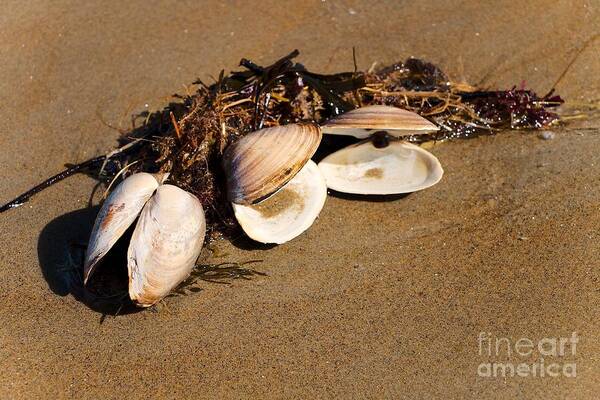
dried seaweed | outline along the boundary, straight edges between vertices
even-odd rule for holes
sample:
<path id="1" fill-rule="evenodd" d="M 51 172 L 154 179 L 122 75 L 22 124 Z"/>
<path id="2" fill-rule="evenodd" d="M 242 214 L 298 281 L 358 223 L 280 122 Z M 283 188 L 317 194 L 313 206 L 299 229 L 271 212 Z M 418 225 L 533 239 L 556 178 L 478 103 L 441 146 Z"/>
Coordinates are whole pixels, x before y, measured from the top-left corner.
<path id="1" fill-rule="evenodd" d="M 262 262 L 262 260 L 251 260 L 242 263 L 230 262 L 215 264 L 201 264 L 196 266 L 188 278 L 181 283 L 173 292 L 170 296 L 184 295 L 201 291 L 202 289 L 197 285 L 201 281 L 222 284 L 231 284 L 233 280 L 239 279 L 248 280 L 255 276 L 266 276 L 266 273 L 261 272 L 247 266 Z"/>
<path id="2" fill-rule="evenodd" d="M 226 146 L 251 131 L 268 126 L 305 121 L 320 123 L 336 115 L 363 105 L 386 104 L 412 110 L 432 120 L 442 128 L 437 134 L 410 138 L 415 141 L 470 137 L 481 134 L 489 134 L 501 129 L 541 128 L 556 122 L 559 117 L 547 109 L 563 103 L 561 97 L 549 95 L 541 97 L 524 88 L 501 91 L 483 91 L 467 85 L 452 83 L 436 65 L 416 59 L 410 59 L 373 72 L 347 72 L 330 75 L 317 74 L 309 71 L 301 64 L 292 62 L 299 52 L 295 51 L 271 65 L 262 67 L 246 59 L 241 60 L 240 65 L 246 69 L 226 76 L 222 73 L 215 84 L 208 86 L 198 81 L 199 87 L 196 93 L 183 99 L 188 111 L 165 132 L 155 132 L 155 163 L 162 172 L 170 172 L 170 181 L 197 195 L 205 207 L 210 228 L 214 232 L 229 233 L 236 225 L 224 192 L 224 175 L 220 163 L 221 155 Z"/>
<path id="3" fill-rule="evenodd" d="M 228 145 L 251 131 L 265 127 L 304 121 L 321 123 L 334 116 L 357 107 L 374 104 L 386 104 L 414 111 L 442 127 L 434 134 L 408 138 L 413 141 L 437 140 L 467 138 L 483 134 L 492 134 L 504 129 L 532 129 L 543 128 L 559 121 L 559 116 L 549 110 L 564 101 L 551 92 L 542 97 L 524 87 L 492 91 L 452 82 L 436 65 L 413 58 L 376 70 L 364 72 L 355 71 L 326 75 L 310 72 L 301 64 L 293 61 L 300 53 L 296 50 L 268 66 L 262 67 L 244 58 L 239 64 L 245 69 L 227 75 L 222 71 L 215 84 L 207 85 L 198 80 L 196 92 L 183 96 L 174 96 L 176 100 L 158 112 L 138 115 L 145 120 L 143 125 L 123 135 L 121 145 L 127 148 L 87 162 L 76 171 L 97 172 L 99 160 L 103 161 L 101 170 L 105 179 L 110 180 L 125 166 L 130 166 L 120 178 L 139 171 L 168 172 L 170 182 L 196 195 L 203 204 L 207 217 L 209 233 L 231 235 L 238 229 L 224 191 L 224 172 L 221 167 L 221 156 Z M 31 196 L 27 193 L 23 197 L 2 207 L 1 211 L 17 206 Z M 337 145 L 331 141 L 343 138 L 324 140 L 323 146 Z M 34 189 L 41 190 L 43 183 Z"/>

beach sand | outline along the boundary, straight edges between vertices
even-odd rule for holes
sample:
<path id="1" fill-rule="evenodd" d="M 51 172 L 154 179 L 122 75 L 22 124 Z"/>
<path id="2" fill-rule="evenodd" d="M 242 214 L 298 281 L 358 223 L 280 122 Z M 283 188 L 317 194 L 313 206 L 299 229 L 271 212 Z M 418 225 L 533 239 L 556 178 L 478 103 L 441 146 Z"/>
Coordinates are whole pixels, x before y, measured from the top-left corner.
<path id="1" fill-rule="evenodd" d="M 202 282 L 200 292 L 166 299 L 159 309 L 106 318 L 69 295 L 61 278 L 70 244 L 87 240 L 96 209 L 86 208 L 96 181 L 78 175 L 50 188 L 25 205 L 0 216 L 0 398 L 434 398 L 453 399 L 562 398 L 594 399 L 600 391 L 600 233 L 600 119 L 592 117 L 554 130 L 555 140 L 541 140 L 535 132 L 519 132 L 439 144 L 431 149 L 446 168 L 442 182 L 429 190 L 385 201 L 330 196 L 320 217 L 309 231 L 285 245 L 266 249 L 247 242 L 218 242 L 201 257 L 203 262 L 241 262 L 260 259 L 253 267 L 267 275 L 226 285 Z M 233 70 L 242 56 L 266 65 L 297 47 L 302 52 L 298 60 L 317 72 L 352 70 L 352 46 L 356 46 L 360 70 L 376 61 L 385 64 L 413 56 L 437 63 L 455 80 L 492 87 L 510 87 L 523 81 L 541 93 L 547 92 L 585 42 L 600 33 L 600 6 L 594 1 L 525 2 L 431 1 L 359 2 L 355 1 L 265 2 L 77 2 L 61 1 L 4 1 L 0 15 L 0 203 L 8 200 L 71 163 L 114 149 L 120 130 L 129 129 L 133 112 L 157 109 L 198 77 L 208 82 L 222 69 Z M 498 338 L 538 340 L 579 335 L 576 354 L 545 358 L 545 363 L 576 363 L 576 377 L 479 377 L 479 364 L 497 361 L 539 363 L 539 350 L 528 356 L 480 353 L 479 332 Z M 600 87 L 600 39 L 589 44 L 556 87 L 572 106 L 597 99 Z"/>

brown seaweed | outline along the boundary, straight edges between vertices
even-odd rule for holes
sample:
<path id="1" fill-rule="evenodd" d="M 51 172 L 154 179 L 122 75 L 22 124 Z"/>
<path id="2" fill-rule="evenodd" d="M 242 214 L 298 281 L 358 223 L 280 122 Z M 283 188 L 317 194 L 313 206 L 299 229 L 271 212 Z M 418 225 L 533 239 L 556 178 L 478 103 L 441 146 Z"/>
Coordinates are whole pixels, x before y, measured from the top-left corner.
<path id="1" fill-rule="evenodd" d="M 326 75 L 312 72 L 293 60 L 300 54 L 295 50 L 269 66 L 261 66 L 247 59 L 239 61 L 243 70 L 225 74 L 223 70 L 215 83 L 209 86 L 198 80 L 196 92 L 184 96 L 176 95 L 175 100 L 161 111 L 137 116 L 145 119 L 145 125 L 124 134 L 120 142 L 124 151 L 116 151 L 69 168 L 0 208 L 2 212 L 21 204 L 34 194 L 56 181 L 76 172 L 96 174 L 101 170 L 105 179 L 110 181 L 124 166 L 131 166 L 120 178 L 140 170 L 170 172 L 169 181 L 194 194 L 200 199 L 206 212 L 209 233 L 233 234 L 238 228 L 224 192 L 224 172 L 221 167 L 221 156 L 225 148 L 240 137 L 258 128 L 305 121 L 321 123 L 334 116 L 360 106 L 375 104 L 386 104 L 414 111 L 440 126 L 440 130 L 434 134 L 408 138 L 413 141 L 460 139 L 485 134 L 494 134 L 503 129 L 535 129 L 544 128 L 559 121 L 558 115 L 550 110 L 564 101 L 551 92 L 542 97 L 522 86 L 504 90 L 489 90 L 451 81 L 438 66 L 413 58 L 376 70 L 364 72 L 356 71 Z M 337 138 L 324 140 L 323 146 L 336 145 L 332 140 L 344 140 Z"/>

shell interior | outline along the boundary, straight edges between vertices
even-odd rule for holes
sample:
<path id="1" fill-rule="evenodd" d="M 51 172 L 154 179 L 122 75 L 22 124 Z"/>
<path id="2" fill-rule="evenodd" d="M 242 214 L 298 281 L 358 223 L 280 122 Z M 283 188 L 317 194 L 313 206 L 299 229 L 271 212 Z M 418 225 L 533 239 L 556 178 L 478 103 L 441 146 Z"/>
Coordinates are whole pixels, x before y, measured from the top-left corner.
<path id="1" fill-rule="evenodd" d="M 223 156 L 223 166 L 227 176 L 227 188 L 228 198 L 231 202 L 239 204 L 250 204 L 258 202 L 266 198 L 278 190 L 295 176 L 317 150 L 322 136 L 320 128 L 313 124 L 292 124 L 267 128 L 248 134 L 227 148 Z"/>
<path id="2" fill-rule="evenodd" d="M 280 244 L 295 238 L 311 226 L 323 207 L 327 196 L 327 187 L 324 179 L 316 164 L 309 160 L 293 179 L 278 191 L 268 198 L 254 205 L 246 205 L 232 204 L 237 219 L 241 226 L 249 237 L 259 242 Z"/>
<path id="3" fill-rule="evenodd" d="M 373 133 L 379 131 L 386 131 L 390 136 L 397 137 L 428 133 L 439 129 L 437 126 L 426 119 L 415 113 L 395 107 L 382 105 L 373 105 L 355 109 L 340 115 L 330 120 L 322 126 L 323 133 L 328 134 L 347 135 L 362 139 L 369 137 Z"/>
<path id="4" fill-rule="evenodd" d="M 439 182 L 443 174 L 443 170 L 439 161 L 434 155 L 416 145 L 397 140 L 390 141 L 389 146 L 382 148 L 377 148 L 368 140 L 345 148 L 327 156 L 318 164 L 329 188 L 340 192 L 356 194 L 373 195 L 383 195 L 409 193 L 427 188 Z"/>
<path id="5" fill-rule="evenodd" d="M 96 219 L 89 242 L 84 263 L 84 283 L 88 280 L 97 264 L 108 252 L 136 219 L 144 206 L 158 187 L 159 183 L 153 175 L 148 173 L 138 173 L 129 177 L 119 184 L 111 193 L 103 204 Z"/>

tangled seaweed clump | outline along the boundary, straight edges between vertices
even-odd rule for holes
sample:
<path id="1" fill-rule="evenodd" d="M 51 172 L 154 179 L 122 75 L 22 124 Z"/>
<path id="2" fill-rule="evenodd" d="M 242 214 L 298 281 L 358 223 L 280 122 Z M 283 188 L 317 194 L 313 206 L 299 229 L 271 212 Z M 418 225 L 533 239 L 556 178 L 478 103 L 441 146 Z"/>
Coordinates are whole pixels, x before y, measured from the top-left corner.
<path id="1" fill-rule="evenodd" d="M 220 158 L 226 146 L 245 134 L 260 128 L 303 121 L 313 121 L 319 124 L 336 115 L 364 105 L 383 104 L 411 110 L 429 119 L 441 127 L 437 133 L 411 138 L 416 141 L 471 137 L 482 134 L 491 134 L 500 129 L 543 128 L 559 120 L 559 116 L 547 110 L 562 103 L 561 97 L 549 95 L 541 97 L 524 88 L 501 91 L 483 91 L 464 84 L 455 84 L 435 65 L 413 58 L 378 70 L 365 72 L 346 72 L 330 75 L 314 74 L 292 59 L 298 55 L 296 51 L 267 67 L 261 67 L 243 58 L 239 64 L 247 69 L 226 76 L 222 73 L 217 82 L 209 86 L 200 82 L 197 92 L 182 99 L 183 110 L 179 110 L 180 118 L 172 123 L 167 131 L 152 132 L 157 141 L 152 145 L 155 167 L 170 174 L 170 180 L 184 189 L 197 195 L 207 211 L 208 224 L 214 231 L 223 232 L 236 226 L 224 192 L 224 178 L 220 163 Z"/>
<path id="2" fill-rule="evenodd" d="M 502 129 L 544 128 L 558 121 L 560 117 L 548 109 L 562 104 L 563 100 L 551 92 L 541 97 L 524 87 L 495 91 L 484 90 L 465 84 L 452 82 L 436 65 L 417 59 L 411 58 L 384 68 L 324 75 L 310 72 L 302 64 L 292 61 L 300 54 L 297 50 L 264 68 L 244 58 L 240 63 L 244 70 L 225 75 L 223 71 L 213 85 L 207 85 L 198 80 L 196 92 L 183 96 L 174 96 L 178 99 L 162 110 L 146 116 L 146 124 L 142 127 L 123 136 L 120 151 L 88 161 L 84 169 L 94 173 L 101 172 L 108 181 L 120 175 L 127 166 L 126 174 L 142 171 L 169 173 L 168 181 L 197 196 L 205 209 L 208 233 L 230 235 L 238 229 L 225 192 L 225 177 L 221 165 L 221 157 L 226 147 L 248 133 L 261 128 L 306 121 L 321 123 L 337 115 L 362 106 L 380 104 L 403 108 L 417 113 L 438 125 L 440 130 L 432 134 L 409 137 L 413 142 L 465 138 L 494 133 Z M 52 178 L 56 181 L 83 169 L 79 165 Z M 2 211 L 22 204 L 31 195 L 22 197 L 2 207 Z M 324 140 L 322 146 L 336 146 L 330 141 Z"/>

